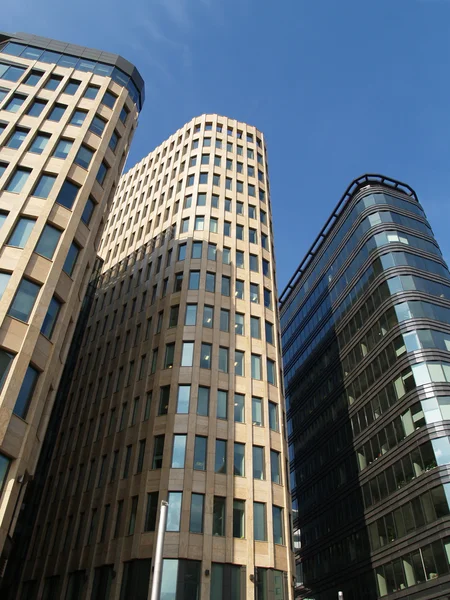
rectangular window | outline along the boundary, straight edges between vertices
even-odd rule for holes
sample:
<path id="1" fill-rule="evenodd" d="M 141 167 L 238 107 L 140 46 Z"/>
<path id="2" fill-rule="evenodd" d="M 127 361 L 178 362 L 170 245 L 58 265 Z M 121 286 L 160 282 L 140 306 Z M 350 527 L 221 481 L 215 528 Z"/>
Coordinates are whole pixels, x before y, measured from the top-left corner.
<path id="1" fill-rule="evenodd" d="M 267 379 L 270 384 L 275 385 L 276 385 L 276 379 L 275 362 L 267 357 Z"/>
<path id="2" fill-rule="evenodd" d="M 162 386 L 160 389 L 160 399 L 159 406 L 158 415 L 163 415 L 167 414 L 170 396 L 170 385 L 168 386 Z"/>
<path id="3" fill-rule="evenodd" d="M 166 531 L 171 531 L 176 532 L 180 530 L 181 511 L 182 497 L 182 492 L 168 492 L 168 503 L 167 520 Z"/>
<path id="4" fill-rule="evenodd" d="M 211 344 L 203 343 L 201 344 L 200 367 L 200 368 L 209 369 L 211 369 L 211 360 L 212 348 Z"/>
<path id="5" fill-rule="evenodd" d="M 154 445 L 152 465 L 152 469 L 161 469 L 162 467 L 163 456 L 164 448 L 164 441 L 165 435 L 159 435 L 154 437 Z"/>
<path id="6" fill-rule="evenodd" d="M 270 429 L 275 431 L 279 431 L 278 407 L 276 403 L 274 403 L 269 401 L 269 425 Z"/>
<path id="7" fill-rule="evenodd" d="M 8 103 L 4 108 L 6 111 L 14 113 L 18 112 L 20 108 L 25 101 L 26 100 L 26 96 L 21 95 L 17 94 L 14 94 L 11 98 Z M 4 76 L 4 74 L 2 78 L 6 78 Z"/>
<path id="8" fill-rule="evenodd" d="M 260 380 L 262 379 L 261 364 L 261 356 L 253 354 L 251 356 L 251 373 L 252 379 Z"/>
<path id="9" fill-rule="evenodd" d="M 72 275 L 77 259 L 78 255 L 80 251 L 78 247 L 75 243 L 72 243 L 70 247 L 65 261 L 63 267 L 63 271 L 70 276 Z"/>
<path id="10" fill-rule="evenodd" d="M 80 187 L 73 183 L 68 180 L 65 180 L 57 197 L 56 202 L 69 209 L 72 209 L 74 203 L 79 191 Z"/>
<path id="11" fill-rule="evenodd" d="M 31 172 L 31 169 L 19 167 L 15 171 L 11 178 L 10 178 L 8 183 L 5 189 L 9 192 L 14 193 L 21 193 L 26 183 Z"/>
<path id="12" fill-rule="evenodd" d="M 257 284 L 250 283 L 250 301 L 253 303 L 259 303 L 259 285 Z"/>
<path id="13" fill-rule="evenodd" d="M 235 297 L 238 299 L 244 299 L 244 281 L 240 280 L 236 280 L 235 283 Z"/>
<path id="14" fill-rule="evenodd" d="M 226 497 L 214 496 L 213 505 L 213 519 L 212 536 L 225 536 L 225 527 L 226 519 L 225 521 L 226 509 Z"/>
<path id="15" fill-rule="evenodd" d="M 221 294 L 225 296 L 229 297 L 230 295 L 231 282 L 230 277 L 224 276 L 222 276 L 221 285 Z"/>
<path id="16" fill-rule="evenodd" d="M 185 325 L 187 326 L 192 325 L 190 326 L 196 325 L 197 305 L 195 304 L 188 304 L 186 307 L 185 321 Z"/>
<path id="17" fill-rule="evenodd" d="M 128 527 L 128 535 L 133 535 L 135 530 L 136 516 L 137 512 L 138 500 L 138 496 L 135 496 L 131 498 L 131 505 L 129 522 Z"/>
<path id="18" fill-rule="evenodd" d="M 233 538 L 245 538 L 245 500 L 238 500 L 234 499 L 233 502 Z"/>
<path id="19" fill-rule="evenodd" d="M 218 368 L 219 372 L 228 373 L 229 351 L 229 349 L 224 347 L 219 347 L 219 349 Z"/>
<path id="20" fill-rule="evenodd" d="M 240 476 L 245 477 L 245 444 L 236 442 L 234 442 L 234 476 Z"/>
<path id="21" fill-rule="evenodd" d="M 217 413 L 216 415 L 218 419 L 227 419 L 228 407 L 228 392 L 224 390 L 218 390 L 217 395 Z"/>
<path id="22" fill-rule="evenodd" d="M 203 243 L 200 241 L 194 241 L 192 245 L 191 258 L 194 259 L 201 259 L 202 255 L 202 249 Z"/>
<path id="23" fill-rule="evenodd" d="M 230 237 L 231 235 L 231 222 L 225 221 L 224 224 L 224 236 L 226 236 Z"/>
<path id="24" fill-rule="evenodd" d="M 216 439 L 215 452 L 215 473 L 226 474 L 227 458 L 227 441 L 225 440 Z"/>
<path id="25" fill-rule="evenodd" d="M 204 217 L 202 216 L 198 216 L 196 217 L 195 218 L 195 223 L 194 230 L 197 231 L 203 231 L 204 229 Z"/>
<path id="26" fill-rule="evenodd" d="M 210 217 L 210 229 L 209 229 L 211 233 L 218 233 L 218 219 L 216 218 Z"/>
<path id="27" fill-rule="evenodd" d="M 244 253 L 245 252 L 236 250 L 236 267 L 240 268 L 244 268 Z"/>
<path id="28" fill-rule="evenodd" d="M 283 525 L 283 508 L 273 505 L 272 507 L 273 527 L 273 536 L 275 544 L 284 544 Z"/>
<path id="29" fill-rule="evenodd" d="M 261 339 L 261 335 L 260 318 L 252 316 L 251 317 L 251 337 L 257 339 Z"/>
<path id="30" fill-rule="evenodd" d="M 231 250 L 230 248 L 224 247 L 222 253 L 222 260 L 223 264 L 231 264 Z"/>
<path id="31" fill-rule="evenodd" d="M 208 243 L 208 251 L 207 256 L 208 260 L 215 261 L 216 261 L 217 247 L 217 245 L 216 244 Z"/>
<path id="32" fill-rule="evenodd" d="M 197 410 L 197 414 L 203 416 L 209 416 L 209 402 L 210 390 L 209 388 L 200 386 L 198 389 Z"/>
<path id="33" fill-rule="evenodd" d="M 254 536 L 254 539 L 260 541 L 267 541 L 266 520 L 266 506 L 264 503 L 254 502 L 253 507 Z"/>
<path id="34" fill-rule="evenodd" d="M 106 121 L 98 116 L 99 115 L 95 115 L 89 127 L 89 130 L 99 137 L 101 137 L 105 128 L 106 124 Z"/>
<path id="35" fill-rule="evenodd" d="M 207 272 L 206 274 L 205 291 L 213 293 L 215 292 L 215 273 L 211 272 Z"/>
<path id="36" fill-rule="evenodd" d="M 84 122 L 85 118 L 86 118 L 87 112 L 82 110 L 75 110 L 72 117 L 70 121 L 70 124 L 76 126 L 81 127 Z M 62 115 L 61 113 L 61 116 L 57 119 L 51 119 L 51 117 L 48 117 L 52 120 L 56 120 L 59 121 Z M 59 107 L 65 109 L 66 107 Z M 53 115 L 53 110 L 51 114 Z"/>
<path id="37" fill-rule="evenodd" d="M 56 323 L 62 304 L 54 295 L 51 300 L 45 317 L 41 329 L 41 333 L 45 336 L 50 339 L 54 330 Z"/>
<path id="38" fill-rule="evenodd" d="M 17 415 L 25 420 L 28 410 L 39 375 L 38 371 L 29 365 L 26 371 L 13 411 Z"/>
<path id="39" fill-rule="evenodd" d="M 141 473 L 143 469 L 143 465 L 145 456 L 146 441 L 145 439 L 139 441 L 138 459 L 137 462 L 136 473 Z"/>
<path id="40" fill-rule="evenodd" d="M 177 273 L 175 274 L 174 287 L 174 293 L 181 291 L 182 287 L 183 279 L 183 273 L 181 272 L 182 273 Z"/>
<path id="41" fill-rule="evenodd" d="M 44 174 L 40 176 L 40 177 L 37 183 L 32 192 L 33 196 L 41 198 L 48 198 L 53 186 L 57 176 L 52 175 Z"/>
<path id="42" fill-rule="evenodd" d="M 185 464 L 186 444 L 187 435 L 173 435 L 173 448 L 172 457 L 171 468 L 184 468 Z"/>
<path id="43" fill-rule="evenodd" d="M 239 313 L 235 313 L 235 333 L 238 335 L 244 335 L 244 314 Z"/>
<path id="44" fill-rule="evenodd" d="M 198 290 L 199 288 L 200 276 L 200 272 L 198 271 L 190 271 L 189 276 L 189 285 L 188 289 L 191 290 Z"/>
<path id="45" fill-rule="evenodd" d="M 181 362 L 181 366 L 186 366 L 190 367 L 193 365 L 194 343 L 195 342 L 183 342 L 182 351 Z"/>
<path id="46" fill-rule="evenodd" d="M 202 436 L 195 436 L 194 455 L 193 466 L 194 470 L 206 471 L 207 444 L 207 438 Z"/>
<path id="47" fill-rule="evenodd" d="M 274 341 L 273 324 L 267 321 L 265 321 L 265 332 L 266 342 L 273 345 Z"/>
<path id="48" fill-rule="evenodd" d="M 265 479 L 264 458 L 264 448 L 259 446 L 253 446 L 253 479 L 263 480 Z"/>
<path id="49" fill-rule="evenodd" d="M 103 161 L 100 165 L 100 166 L 97 173 L 96 179 L 98 183 L 99 183 L 102 187 L 105 180 L 107 173 L 109 169 L 109 166 Z"/>
<path id="50" fill-rule="evenodd" d="M 95 152 L 83 144 L 79 149 L 74 161 L 74 162 L 85 169 L 89 168 L 92 158 Z"/>
<path id="51" fill-rule="evenodd" d="M 244 367 L 244 352 L 235 350 L 235 360 L 234 364 L 235 368 L 235 375 L 242 376 L 244 376 L 245 372 Z"/>
<path id="52" fill-rule="evenodd" d="M 145 520 L 144 531 L 155 531 L 157 514 L 159 503 L 159 492 L 155 491 L 147 494 L 147 503 Z"/>
<path id="53" fill-rule="evenodd" d="M 220 330 L 225 332 L 229 332 L 230 311 L 226 309 L 221 309 L 220 314 Z"/>
<path id="54" fill-rule="evenodd" d="M 30 152 L 38 154 L 42 154 L 51 136 L 48 134 L 42 133 L 38 133 L 35 137 L 30 146 L 28 150 Z"/>
<path id="55" fill-rule="evenodd" d="M 165 351 L 164 364 L 164 369 L 168 369 L 173 367 L 174 363 L 174 357 L 175 343 L 171 343 L 166 345 Z"/>
<path id="56" fill-rule="evenodd" d="M 8 314 L 13 317 L 22 321 L 27 322 L 33 309 L 37 296 L 40 290 L 40 286 L 26 279 L 22 279 L 9 309 Z"/>
<path id="57" fill-rule="evenodd" d="M 169 322 L 169 328 L 172 328 L 177 326 L 178 322 L 179 309 L 179 305 L 175 305 L 170 307 Z"/>
<path id="58" fill-rule="evenodd" d="M 189 414 L 190 396 L 191 385 L 179 385 L 178 390 L 177 404 L 177 408 L 176 412 L 179 414 Z"/>
<path id="59" fill-rule="evenodd" d="M 234 422 L 245 423 L 245 396 L 242 394 L 235 393 L 234 398 Z"/>
<path id="60" fill-rule="evenodd" d="M 25 139 L 29 131 L 28 129 L 16 128 L 10 136 L 7 141 L 6 146 L 11 149 L 18 149 L 21 145 Z"/>
<path id="61" fill-rule="evenodd" d="M 190 524 L 189 531 L 192 533 L 203 533 L 203 524 L 204 502 L 204 495 L 202 494 L 192 493 L 191 498 L 190 520 Z"/>
<path id="62" fill-rule="evenodd" d="M 24 248 L 27 241 L 36 222 L 34 219 L 24 218 L 19 218 L 19 219 L 16 225 L 7 242 L 7 245 L 14 246 L 20 248 Z"/>
<path id="63" fill-rule="evenodd" d="M 271 449 L 270 452 L 271 474 L 271 481 L 274 483 L 281 484 L 280 460 L 280 453 L 276 451 Z"/>
<path id="64" fill-rule="evenodd" d="M 122 478 L 124 479 L 128 478 L 129 472 L 130 461 L 131 461 L 132 448 L 131 444 L 126 447 L 125 455 L 123 471 Z"/>

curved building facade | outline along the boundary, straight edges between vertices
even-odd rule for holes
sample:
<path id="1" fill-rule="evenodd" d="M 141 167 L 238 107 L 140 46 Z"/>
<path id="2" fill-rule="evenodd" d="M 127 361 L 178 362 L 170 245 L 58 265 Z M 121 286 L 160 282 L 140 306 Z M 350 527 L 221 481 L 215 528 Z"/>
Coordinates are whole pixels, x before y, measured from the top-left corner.
<path id="1" fill-rule="evenodd" d="M 319 600 L 336 599 L 338 591 L 343 591 L 345 599 L 448 599 L 450 587 L 450 274 L 415 192 L 408 186 L 382 176 L 368 175 L 353 181 L 281 297 L 281 319 L 293 495 L 294 531 L 297 565 L 297 597 Z"/>
<path id="2" fill-rule="evenodd" d="M 99 242 L 99 232 L 125 162 L 143 98 L 143 83 L 135 68 L 117 56 L 36 36 L 0 33 L 0 391 L 0 553 L 0 577 L 10 550 L 11 540 L 26 485 L 33 476 L 77 318 L 96 258 Z"/>
<path id="3" fill-rule="evenodd" d="M 169 502 L 162 580 L 162 599 L 287 600 L 293 596 L 290 530 L 290 503 L 286 477 L 287 461 L 279 343 L 273 243 L 265 144 L 263 135 L 253 127 L 216 115 L 205 115 L 189 122 L 121 178 L 103 234 L 100 252 L 104 262 L 53 455 L 24 574 L 24 593 L 35 593 L 39 599 L 51 590 L 66 598 L 148 598 L 160 501 Z"/>

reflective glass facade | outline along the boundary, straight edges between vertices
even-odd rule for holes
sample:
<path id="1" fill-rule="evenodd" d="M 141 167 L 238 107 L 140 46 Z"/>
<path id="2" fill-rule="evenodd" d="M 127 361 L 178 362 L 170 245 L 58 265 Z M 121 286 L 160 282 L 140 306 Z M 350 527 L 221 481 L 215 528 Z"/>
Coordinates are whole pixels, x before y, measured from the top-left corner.
<path id="1" fill-rule="evenodd" d="M 352 183 L 281 297 L 281 325 L 289 442 L 291 487 L 293 498 L 294 538 L 297 566 L 296 596 L 317 600 L 335 599 L 341 590 L 346 600 L 388 598 L 447 599 L 444 590 L 450 587 L 450 440 L 450 274 L 416 194 L 407 186 L 380 176 L 366 176 Z"/>

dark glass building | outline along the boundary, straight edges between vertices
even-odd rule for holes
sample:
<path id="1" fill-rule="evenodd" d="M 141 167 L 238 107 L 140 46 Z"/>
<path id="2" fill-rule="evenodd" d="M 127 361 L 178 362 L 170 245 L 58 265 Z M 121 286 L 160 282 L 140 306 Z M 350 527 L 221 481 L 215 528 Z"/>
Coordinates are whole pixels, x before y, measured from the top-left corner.
<path id="1" fill-rule="evenodd" d="M 343 590 L 345 600 L 375 599 L 448 600 L 450 589 L 450 274 L 415 192 L 405 184 L 377 175 L 365 175 L 351 183 L 281 296 L 281 323 L 289 438 L 297 571 L 296 594 L 300 599 L 335 600 Z"/>

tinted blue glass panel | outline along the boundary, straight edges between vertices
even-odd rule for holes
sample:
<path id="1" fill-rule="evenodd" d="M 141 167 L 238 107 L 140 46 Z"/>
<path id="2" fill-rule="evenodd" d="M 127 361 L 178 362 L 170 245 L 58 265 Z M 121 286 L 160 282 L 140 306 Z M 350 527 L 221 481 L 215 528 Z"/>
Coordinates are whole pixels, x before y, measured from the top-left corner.
<path id="1" fill-rule="evenodd" d="M 51 301 L 41 329 L 41 333 L 47 337 L 51 338 L 58 316 L 60 309 L 62 305 L 54 296 Z"/>
<path id="2" fill-rule="evenodd" d="M 25 322 L 27 322 L 34 306 L 38 294 L 40 290 L 40 286 L 26 279 L 22 279 L 13 301 L 8 312 L 9 315 Z"/>
<path id="3" fill-rule="evenodd" d="M 23 51 L 24 51 L 26 47 L 25 45 L 11 42 L 10 42 L 2 49 L 2 53 L 11 54 L 9 55 L 16 56 L 20 56 Z"/>
<path id="4" fill-rule="evenodd" d="M 48 119 L 52 121 L 59 122 L 61 119 L 66 109 L 66 106 L 60 105 L 56 105 L 53 109 L 48 117 Z"/>
<path id="5" fill-rule="evenodd" d="M 79 253 L 79 249 L 73 242 L 70 247 L 64 264 L 63 269 L 69 276 L 72 274 L 74 267 Z"/>
<path id="6" fill-rule="evenodd" d="M 26 169 L 22 168 L 18 168 L 10 180 L 7 186 L 7 191 L 15 193 L 20 193 L 22 190 L 31 172 L 31 170 Z"/>
<path id="7" fill-rule="evenodd" d="M 51 175 L 45 175 L 45 174 L 40 177 L 32 195 L 38 197 L 43 198 L 47 198 L 49 195 L 57 176 Z"/>
<path id="8" fill-rule="evenodd" d="M 87 201 L 86 205 L 81 218 L 84 223 L 88 225 L 92 216 L 93 211 L 95 207 L 95 204 L 91 198 L 89 197 Z"/>
<path id="9" fill-rule="evenodd" d="M 20 391 L 15 404 L 13 412 L 21 418 L 25 418 L 30 404 L 35 387 L 39 374 L 37 370 L 30 366 L 27 369 Z"/>
<path id="10" fill-rule="evenodd" d="M 29 149 L 29 151 L 37 154 L 41 154 L 43 151 L 50 137 L 50 135 L 44 134 L 38 134 L 33 141 Z"/>
<path id="11" fill-rule="evenodd" d="M 61 231 L 47 224 L 44 228 L 35 250 L 39 254 L 47 258 L 51 259 L 53 255 L 58 243 L 61 236 Z"/>
<path id="12" fill-rule="evenodd" d="M 86 112 L 78 110 L 77 109 L 74 113 L 70 122 L 70 124 L 78 126 L 82 125 L 86 117 Z"/>
<path id="13" fill-rule="evenodd" d="M 35 117 L 39 116 L 41 114 L 47 103 L 45 101 L 37 100 L 33 102 L 33 103 L 28 110 L 27 115 Z"/>
<path id="14" fill-rule="evenodd" d="M 67 180 L 66 180 L 63 185 L 57 197 L 56 202 L 64 206 L 69 209 L 71 209 L 79 190 L 78 186 Z"/>
<path id="15" fill-rule="evenodd" d="M 58 63 L 59 59 L 60 59 L 62 54 L 46 50 L 48 51 L 43 52 L 39 59 L 42 62 L 48 63 L 49 64 Z M 30 48 L 29 46 L 28 51 Z"/>

